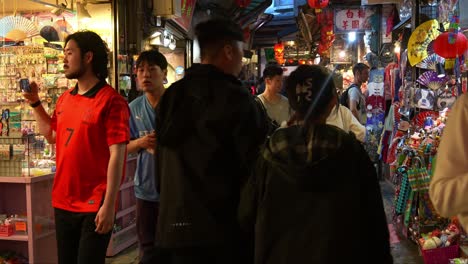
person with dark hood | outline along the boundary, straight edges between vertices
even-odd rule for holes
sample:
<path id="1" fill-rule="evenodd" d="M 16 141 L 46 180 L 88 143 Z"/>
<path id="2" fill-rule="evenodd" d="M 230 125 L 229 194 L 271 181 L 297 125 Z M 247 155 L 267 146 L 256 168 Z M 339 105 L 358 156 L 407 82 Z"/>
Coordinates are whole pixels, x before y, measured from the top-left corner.
<path id="1" fill-rule="evenodd" d="M 370 262 L 384 264 L 393 263 L 390 248 L 388 227 L 379 185 L 374 168 L 366 152 L 352 133 L 348 133 L 337 127 L 326 124 L 327 117 L 338 102 L 335 86 L 330 73 L 326 68 L 316 65 L 300 65 L 288 78 L 285 85 L 291 107 L 295 112 L 287 127 L 276 130 L 262 150 L 256 164 L 256 168 L 242 192 L 238 215 L 243 231 L 254 235 L 255 247 L 255 264 L 328 263 Z M 373 257 L 367 254 L 363 251 L 372 252 Z"/>
<path id="2" fill-rule="evenodd" d="M 243 88 L 237 77 L 242 69 L 243 45 L 243 34 L 240 26 L 228 20 L 212 19 L 198 24 L 195 28 L 195 34 L 199 44 L 202 64 L 195 64 L 187 70 L 184 78 L 170 86 L 160 100 L 157 111 L 156 132 L 157 141 L 156 154 L 160 191 L 160 208 L 157 229 L 157 246 L 159 250 L 164 251 L 167 258 L 160 263 L 191 263 L 230 264 L 247 263 L 248 259 L 237 218 L 240 190 L 250 173 L 260 146 L 264 140 L 266 131 L 262 128 L 261 115 L 250 92 Z"/>

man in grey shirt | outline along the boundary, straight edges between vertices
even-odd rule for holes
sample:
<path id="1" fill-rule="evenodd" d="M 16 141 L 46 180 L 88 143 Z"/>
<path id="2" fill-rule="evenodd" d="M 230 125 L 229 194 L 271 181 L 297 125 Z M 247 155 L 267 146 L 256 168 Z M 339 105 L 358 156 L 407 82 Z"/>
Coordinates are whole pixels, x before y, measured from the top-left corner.
<path id="1" fill-rule="evenodd" d="M 366 64 L 362 63 L 357 63 L 353 68 L 354 81 L 350 88 L 348 92 L 349 108 L 353 114 L 359 121 L 361 124 L 365 125 L 367 117 L 366 116 L 366 100 L 364 95 L 360 89 L 362 84 L 368 81 L 369 75 L 369 68 Z"/>
<path id="2" fill-rule="evenodd" d="M 290 111 L 288 99 L 280 93 L 282 88 L 283 76 L 283 70 L 280 66 L 276 65 L 268 65 L 263 72 L 263 77 L 265 80 L 265 90 L 262 94 L 258 95 L 258 97 L 266 110 L 269 117 L 275 121 L 279 126 L 288 122 L 290 117 Z"/>

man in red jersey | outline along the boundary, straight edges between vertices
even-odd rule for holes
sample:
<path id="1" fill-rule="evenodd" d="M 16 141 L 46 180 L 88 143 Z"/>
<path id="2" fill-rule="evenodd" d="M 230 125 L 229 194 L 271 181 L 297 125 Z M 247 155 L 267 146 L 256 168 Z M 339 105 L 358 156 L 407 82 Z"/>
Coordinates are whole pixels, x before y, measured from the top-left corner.
<path id="1" fill-rule="evenodd" d="M 77 86 L 61 94 L 51 118 L 42 106 L 38 93 L 38 85 L 31 83 L 31 92 L 22 93 L 32 107 L 41 134 L 45 136 L 49 143 L 56 143 L 57 169 L 52 194 L 52 205 L 55 211 L 56 234 L 59 264 L 81 263 L 105 263 L 106 252 L 114 222 L 117 195 L 123 174 L 124 164 L 126 157 L 126 145 L 129 140 L 129 111 L 127 103 L 105 80 L 108 76 L 107 67 L 108 61 L 106 44 L 96 33 L 89 31 L 82 31 L 70 35 L 66 38 L 64 53 L 64 66 L 65 76 L 69 79 L 77 79 Z"/>

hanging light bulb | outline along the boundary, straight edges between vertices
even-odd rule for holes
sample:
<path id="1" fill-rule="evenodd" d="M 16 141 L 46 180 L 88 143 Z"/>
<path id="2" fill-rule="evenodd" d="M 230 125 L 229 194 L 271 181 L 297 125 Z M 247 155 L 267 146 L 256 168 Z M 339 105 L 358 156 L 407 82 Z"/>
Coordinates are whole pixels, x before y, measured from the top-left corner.
<path id="1" fill-rule="evenodd" d="M 86 8 L 86 4 L 88 3 L 84 2 L 80 3 L 81 2 L 77 2 L 77 8 L 78 16 L 82 22 L 86 23 L 88 21 L 92 18 L 87 9 Z"/>
<path id="2" fill-rule="evenodd" d="M 174 50 L 175 50 L 176 46 L 176 41 L 172 35 L 171 36 L 170 41 L 169 46 L 168 44 L 169 49 Z"/>
<path id="3" fill-rule="evenodd" d="M 165 29 L 164 33 L 163 44 L 166 47 L 168 47 L 171 41 L 169 34 L 170 35 Z"/>

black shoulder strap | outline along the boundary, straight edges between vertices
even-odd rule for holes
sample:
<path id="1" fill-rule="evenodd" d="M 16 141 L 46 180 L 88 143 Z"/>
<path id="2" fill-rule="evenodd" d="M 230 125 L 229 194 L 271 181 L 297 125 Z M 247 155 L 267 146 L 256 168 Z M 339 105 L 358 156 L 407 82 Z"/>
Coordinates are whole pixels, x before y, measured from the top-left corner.
<path id="1" fill-rule="evenodd" d="M 266 114 L 267 112 L 267 111 L 262 101 L 259 97 L 260 96 L 255 96 L 254 98 L 255 100 L 259 105 Z"/>

